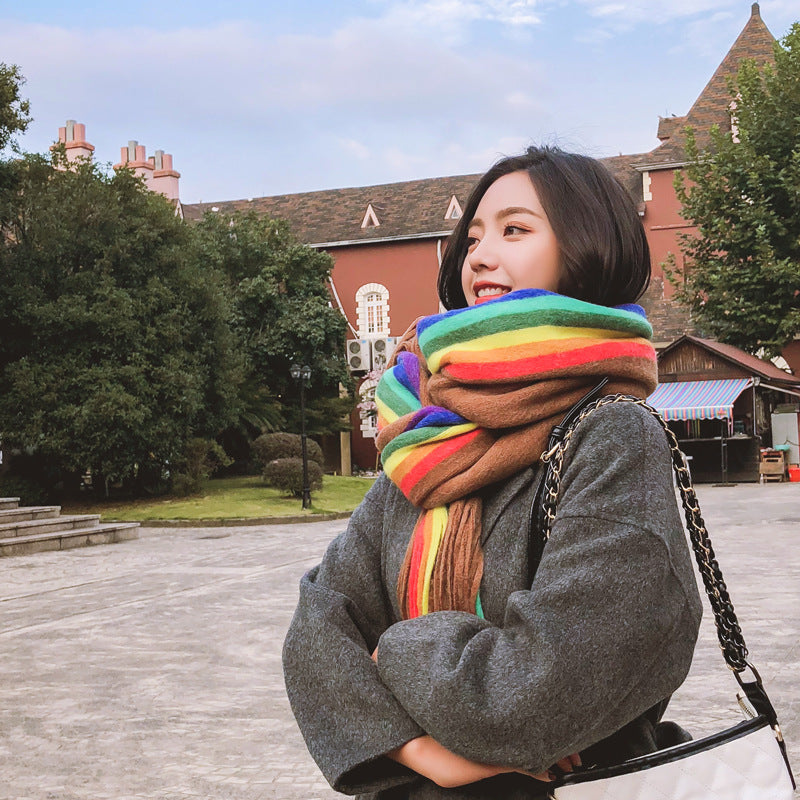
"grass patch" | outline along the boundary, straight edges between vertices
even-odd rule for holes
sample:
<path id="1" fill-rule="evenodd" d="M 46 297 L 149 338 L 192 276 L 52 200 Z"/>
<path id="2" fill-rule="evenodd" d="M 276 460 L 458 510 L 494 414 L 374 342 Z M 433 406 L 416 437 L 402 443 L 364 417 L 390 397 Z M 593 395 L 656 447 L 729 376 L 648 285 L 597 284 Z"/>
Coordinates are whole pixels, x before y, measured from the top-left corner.
<path id="1" fill-rule="evenodd" d="M 102 520 L 136 521 L 185 519 L 190 520 L 277 517 L 353 511 L 372 484 L 374 479 L 324 475 L 322 491 L 312 492 L 312 509 L 302 511 L 300 499 L 281 495 L 279 491 L 264 485 L 260 476 L 250 476 L 216 479 L 205 482 L 202 495 L 187 497 L 167 497 L 119 502 L 65 505 L 61 513 L 100 513 Z"/>

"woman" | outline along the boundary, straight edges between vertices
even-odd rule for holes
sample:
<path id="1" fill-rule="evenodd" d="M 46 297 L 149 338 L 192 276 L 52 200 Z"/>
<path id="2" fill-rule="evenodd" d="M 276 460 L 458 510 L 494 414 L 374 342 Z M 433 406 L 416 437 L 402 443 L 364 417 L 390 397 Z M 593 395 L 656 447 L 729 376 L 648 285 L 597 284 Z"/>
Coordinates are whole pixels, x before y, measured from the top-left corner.
<path id="1" fill-rule="evenodd" d="M 439 294 L 449 312 L 420 320 L 406 333 L 377 391 L 384 470 L 342 534 L 331 544 L 321 564 L 302 578 L 300 602 L 284 645 L 284 665 L 289 699 L 310 751 L 334 789 L 371 798 L 540 798 L 556 773 L 583 765 L 612 763 L 665 746 L 678 727 L 659 722 L 667 701 L 688 673 L 700 618 L 700 603 L 671 482 L 670 458 L 663 432 L 647 412 L 629 402 L 603 407 L 578 428 L 567 450 L 556 519 L 547 546 L 537 548 L 534 501 L 546 437 L 564 414 L 603 378 L 610 379 L 605 391 L 647 396 L 657 384 L 656 361 L 643 311 L 633 304 L 649 283 L 649 249 L 636 211 L 626 192 L 597 161 L 549 148 L 532 149 L 496 164 L 478 183 L 451 238 L 440 272 Z"/>

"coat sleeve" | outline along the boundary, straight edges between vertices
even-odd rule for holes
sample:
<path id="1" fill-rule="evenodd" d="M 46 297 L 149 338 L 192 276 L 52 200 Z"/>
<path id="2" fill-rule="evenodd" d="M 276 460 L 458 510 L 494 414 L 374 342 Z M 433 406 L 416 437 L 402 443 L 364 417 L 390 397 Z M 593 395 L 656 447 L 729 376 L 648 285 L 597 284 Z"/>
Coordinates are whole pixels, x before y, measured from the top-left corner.
<path id="1" fill-rule="evenodd" d="M 388 622 L 388 605 L 381 579 L 381 535 L 387 483 L 381 476 L 351 517 L 347 530 L 331 543 L 320 565 L 309 571 L 301 580 L 299 602 L 284 643 L 283 662 L 286 687 L 292 709 L 311 754 L 334 789 L 349 794 L 375 791 L 417 779 L 417 774 L 382 755 L 425 733 L 402 707 L 381 680 L 371 654 Z"/>
<path id="2" fill-rule="evenodd" d="M 659 425 L 644 409 L 627 403 L 602 408 L 577 429 L 567 449 L 556 520 L 531 589 L 510 594 L 502 627 L 463 612 L 439 612 L 392 625 L 380 638 L 378 664 L 384 682 L 417 722 L 449 749 L 476 760 L 538 771 L 607 737 L 669 695 L 683 682 L 690 666 L 702 611 L 671 479 L 668 445 Z"/>

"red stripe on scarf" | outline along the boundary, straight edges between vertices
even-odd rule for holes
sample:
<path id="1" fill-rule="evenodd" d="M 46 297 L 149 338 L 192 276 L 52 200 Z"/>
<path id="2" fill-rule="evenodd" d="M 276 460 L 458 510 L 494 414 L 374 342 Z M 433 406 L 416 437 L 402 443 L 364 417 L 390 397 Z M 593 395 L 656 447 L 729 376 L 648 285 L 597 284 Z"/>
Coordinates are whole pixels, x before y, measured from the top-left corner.
<path id="1" fill-rule="evenodd" d="M 567 352 L 517 360 L 517 361 L 450 364 L 443 371 L 455 379 L 476 381 L 497 380 L 506 381 L 534 374 L 541 379 L 547 372 L 577 366 L 590 362 L 625 357 L 646 358 L 651 361 L 656 358 L 651 343 L 622 342 L 615 340 Z"/>
<path id="2" fill-rule="evenodd" d="M 422 513 L 412 534 L 413 540 L 413 546 L 408 585 L 408 608 L 409 618 L 420 616 L 420 606 L 421 598 L 419 590 L 419 577 L 423 551 L 425 547 L 426 529 L 430 527 L 431 522 L 429 513 Z"/>
<path id="3" fill-rule="evenodd" d="M 432 451 L 426 455 L 405 475 L 396 483 L 404 494 L 408 497 L 416 484 L 444 460 L 469 444 L 482 433 L 480 429 L 476 429 L 440 443 L 433 443 L 425 445 L 426 449 L 430 447 Z"/>

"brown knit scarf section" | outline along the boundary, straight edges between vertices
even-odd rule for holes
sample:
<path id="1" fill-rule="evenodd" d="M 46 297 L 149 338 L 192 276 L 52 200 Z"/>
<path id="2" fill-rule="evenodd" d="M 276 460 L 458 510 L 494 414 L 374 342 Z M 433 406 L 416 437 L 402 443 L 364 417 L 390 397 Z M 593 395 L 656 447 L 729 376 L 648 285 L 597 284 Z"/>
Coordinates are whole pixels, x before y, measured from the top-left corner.
<path id="1" fill-rule="evenodd" d="M 424 512 L 439 506 L 448 505 L 448 517 L 444 535 L 433 569 L 429 610 L 460 610 L 474 613 L 483 570 L 481 490 L 510 477 L 536 462 L 542 453 L 550 432 L 568 410 L 604 377 L 608 377 L 607 394 L 622 393 L 645 399 L 657 385 L 657 367 L 655 359 L 618 357 L 548 372 L 540 378 L 504 382 L 467 384 L 453 379 L 444 371 L 431 375 L 418 345 L 415 322 L 403 336 L 390 363 L 391 367 L 402 350 L 414 353 L 420 361 L 420 400 L 423 407 L 431 405 L 444 407 L 477 424 L 481 429 L 472 442 L 452 457 L 434 467 L 415 488 L 408 498 Z M 398 579 L 398 596 L 404 620 L 409 618 L 407 598 L 414 539 L 412 535 Z M 405 429 L 405 417 L 380 430 L 376 443 L 379 450 Z"/>

